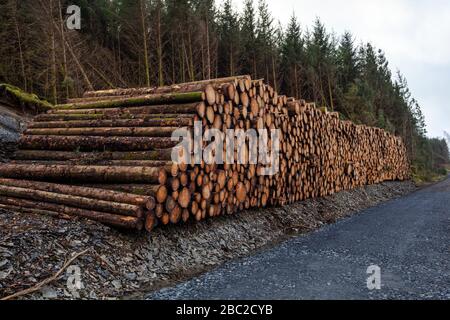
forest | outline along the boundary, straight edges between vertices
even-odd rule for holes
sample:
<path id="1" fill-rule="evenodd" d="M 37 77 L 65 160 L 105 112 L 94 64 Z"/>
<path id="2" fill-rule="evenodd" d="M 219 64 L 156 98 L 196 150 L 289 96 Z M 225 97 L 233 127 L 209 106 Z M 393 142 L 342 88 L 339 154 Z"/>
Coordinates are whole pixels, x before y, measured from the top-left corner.
<path id="1" fill-rule="evenodd" d="M 293 13 L 282 21 L 275 21 L 265 0 L 245 0 L 241 10 L 230 0 L 219 1 L 209 0 L 20 0 L 0 0 L 0 38 L 4 39 L 0 48 L 0 83 L 8 83 L 37 94 L 53 103 L 62 103 L 68 98 L 81 96 L 85 90 L 108 88 L 161 86 L 169 84 L 244 74 L 249 74 L 255 79 L 265 79 L 280 93 L 314 102 L 318 105 L 340 113 L 341 117 L 356 123 L 379 127 L 402 137 L 405 142 L 415 175 L 423 181 L 435 173 L 444 174 L 449 161 L 449 149 L 444 139 L 427 138 L 426 125 L 419 103 L 409 90 L 406 78 L 398 71 L 393 72 L 383 51 L 369 43 L 361 44 L 349 31 L 339 36 L 331 32 L 318 18 L 312 26 L 304 26 Z M 78 5 L 81 9 L 81 30 L 69 30 L 66 25 L 68 5 Z"/>

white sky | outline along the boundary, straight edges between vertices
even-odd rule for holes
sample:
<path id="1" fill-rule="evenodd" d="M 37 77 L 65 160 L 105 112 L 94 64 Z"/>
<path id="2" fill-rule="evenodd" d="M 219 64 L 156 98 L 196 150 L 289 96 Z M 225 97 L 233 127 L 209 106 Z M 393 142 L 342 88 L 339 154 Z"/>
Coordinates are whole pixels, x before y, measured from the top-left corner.
<path id="1" fill-rule="evenodd" d="M 398 68 L 407 79 L 412 94 L 419 102 L 426 119 L 428 135 L 432 137 L 443 137 L 443 130 L 450 132 L 450 61 L 450 0 L 310 0 L 267 0 L 274 18 L 280 21 L 284 27 L 294 11 L 304 30 L 312 25 L 316 17 L 320 18 L 329 31 L 334 32 L 339 35 L 348 30 L 356 37 L 356 43 L 369 42 L 384 51 L 390 63 L 393 74 Z M 240 9 L 243 1 L 234 0 L 235 6 Z"/>

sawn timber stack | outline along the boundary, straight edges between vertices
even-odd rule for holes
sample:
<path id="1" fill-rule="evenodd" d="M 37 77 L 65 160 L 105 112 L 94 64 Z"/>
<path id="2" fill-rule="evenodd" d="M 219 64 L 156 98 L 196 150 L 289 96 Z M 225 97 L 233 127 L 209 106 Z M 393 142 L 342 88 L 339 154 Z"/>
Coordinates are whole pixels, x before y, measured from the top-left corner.
<path id="1" fill-rule="evenodd" d="M 286 204 L 312 197 L 328 195 L 338 191 L 388 180 L 403 180 L 409 177 L 409 167 L 405 147 L 400 139 L 380 129 L 357 125 L 340 119 L 336 113 L 329 113 L 303 101 L 279 95 L 274 89 L 260 80 L 253 80 L 247 75 L 154 88 L 120 89 L 86 92 L 83 98 L 73 99 L 36 118 L 24 133 L 13 161 L 0 166 L 0 207 L 17 211 L 67 217 L 77 216 L 92 219 L 118 227 L 152 230 L 158 224 L 178 223 L 235 213 L 239 210 Z M 249 162 L 249 147 L 256 147 L 247 139 L 243 147 L 235 143 L 232 154 L 242 161 L 222 164 L 206 161 L 200 163 L 178 164 L 171 161 L 172 150 L 179 142 L 171 139 L 173 131 L 185 127 L 194 132 L 194 121 L 200 121 L 203 134 L 213 128 L 225 133 L 230 129 L 268 129 L 267 146 L 272 146 L 271 130 L 279 130 L 280 155 L 273 165 L 279 170 L 273 175 L 263 175 L 264 169 L 271 165 L 260 160 L 269 160 L 269 154 L 262 155 L 258 162 Z M 184 155 L 190 160 L 194 155 Z"/>

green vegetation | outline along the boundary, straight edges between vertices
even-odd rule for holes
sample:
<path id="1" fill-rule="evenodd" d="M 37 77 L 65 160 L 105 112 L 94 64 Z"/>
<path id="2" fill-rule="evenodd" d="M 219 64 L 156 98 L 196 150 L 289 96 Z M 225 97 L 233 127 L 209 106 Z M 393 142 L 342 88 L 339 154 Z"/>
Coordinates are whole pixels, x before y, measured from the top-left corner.
<path id="1" fill-rule="evenodd" d="M 413 178 L 417 183 L 430 182 L 436 181 L 448 175 L 450 166 L 448 145 L 444 139 L 421 139 L 420 143 L 423 144 L 416 150 L 416 160 L 413 164 Z"/>
<path id="2" fill-rule="evenodd" d="M 23 91 L 19 88 L 5 83 L 0 83 L 0 100 L 8 104 L 15 106 L 19 106 L 23 108 L 36 111 L 41 112 L 49 110 L 53 107 L 50 103 L 40 98 L 34 94 L 31 94 Z"/>
<path id="3" fill-rule="evenodd" d="M 350 32 L 339 36 L 329 32 L 319 19 L 309 28 L 300 24 L 294 14 L 279 23 L 274 20 L 264 0 L 245 0 L 242 13 L 237 13 L 231 0 L 218 3 L 213 0 L 101 0 L 97 1 L 77 0 L 23 1 L 7 0 L 0 3 L 0 37 L 9 40 L 0 46 L 0 80 L 40 94 L 54 103 L 81 95 L 85 90 L 121 87 L 154 86 L 249 73 L 255 79 L 264 78 L 281 93 L 301 98 L 340 113 L 344 119 L 385 129 L 403 138 L 416 176 L 426 177 L 442 171 L 443 162 L 448 161 L 441 144 L 426 136 L 425 121 L 418 102 L 412 96 L 406 80 L 399 71 L 393 75 L 384 52 L 369 43 L 358 45 Z M 60 14 L 70 3 L 81 6 L 82 24 L 81 31 L 69 31 L 62 27 L 64 17 Z"/>

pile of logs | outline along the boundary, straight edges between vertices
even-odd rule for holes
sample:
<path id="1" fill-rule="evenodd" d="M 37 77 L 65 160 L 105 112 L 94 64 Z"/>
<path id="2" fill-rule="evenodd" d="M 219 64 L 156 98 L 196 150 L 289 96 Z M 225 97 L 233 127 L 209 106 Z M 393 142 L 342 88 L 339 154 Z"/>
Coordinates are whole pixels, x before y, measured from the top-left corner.
<path id="1" fill-rule="evenodd" d="M 119 227 L 151 230 L 158 224 L 173 224 L 234 213 L 244 209 L 286 204 L 312 197 L 328 195 L 341 190 L 384 181 L 408 178 L 409 167 L 405 148 L 401 140 L 380 129 L 366 127 L 339 120 L 339 115 L 315 108 L 313 104 L 279 95 L 274 89 L 260 80 L 253 80 L 247 75 L 154 88 L 120 89 L 87 92 L 82 98 L 72 99 L 48 112 L 37 116 L 22 136 L 18 150 L 11 162 L 0 166 L 0 208 L 65 217 L 84 217 Z M 274 165 L 280 169 L 273 175 L 262 174 L 270 163 L 250 163 L 248 148 L 254 146 L 248 139 L 242 147 L 236 143 L 231 153 L 235 155 L 235 162 L 222 164 L 206 162 L 173 163 L 171 159 L 173 148 L 179 143 L 171 138 L 173 132 L 180 128 L 188 128 L 193 133 L 196 120 L 200 122 L 203 133 L 214 128 L 226 133 L 228 129 L 268 129 L 267 144 L 271 151 L 272 141 L 271 130 L 279 130 L 280 155 Z M 186 157 L 193 160 L 196 155 L 192 154 Z M 226 154 L 227 142 L 222 146 Z M 245 161 L 237 162 L 238 157 Z"/>
<path id="2" fill-rule="evenodd" d="M 312 197 L 322 197 L 344 190 L 353 189 L 361 186 L 378 183 L 388 180 L 404 180 L 409 178 L 409 165 L 406 149 L 401 139 L 390 134 L 383 130 L 362 125 L 356 125 L 349 121 L 341 121 L 337 112 L 328 113 L 326 109 L 317 109 L 315 105 L 290 99 L 287 106 L 288 113 L 284 116 L 290 120 L 279 118 L 277 122 L 284 124 L 286 120 L 288 125 L 282 126 L 284 140 L 281 164 L 287 167 L 288 174 L 284 175 L 281 192 L 284 196 L 279 204 L 290 203 Z"/>

